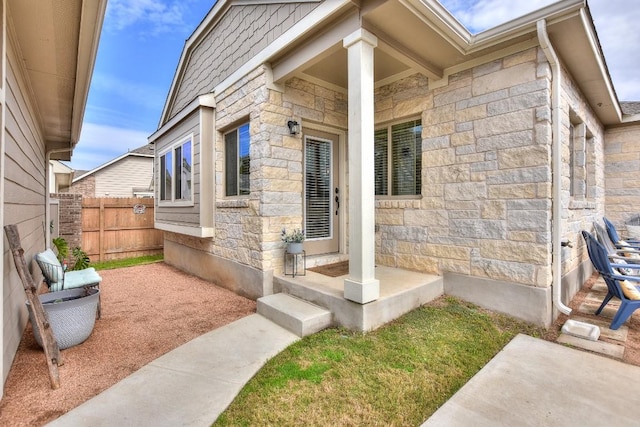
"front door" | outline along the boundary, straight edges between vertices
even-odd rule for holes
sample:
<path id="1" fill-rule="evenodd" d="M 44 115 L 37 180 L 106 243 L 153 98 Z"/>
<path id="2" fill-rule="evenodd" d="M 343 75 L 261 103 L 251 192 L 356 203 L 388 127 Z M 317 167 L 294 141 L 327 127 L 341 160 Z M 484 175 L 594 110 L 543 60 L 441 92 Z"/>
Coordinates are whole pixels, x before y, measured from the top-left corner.
<path id="1" fill-rule="evenodd" d="M 314 255 L 339 252 L 339 216 L 344 208 L 338 179 L 339 151 L 339 139 L 337 135 L 315 130 L 306 130 L 304 137 L 304 220 L 306 237 L 305 250 L 308 255 Z"/>

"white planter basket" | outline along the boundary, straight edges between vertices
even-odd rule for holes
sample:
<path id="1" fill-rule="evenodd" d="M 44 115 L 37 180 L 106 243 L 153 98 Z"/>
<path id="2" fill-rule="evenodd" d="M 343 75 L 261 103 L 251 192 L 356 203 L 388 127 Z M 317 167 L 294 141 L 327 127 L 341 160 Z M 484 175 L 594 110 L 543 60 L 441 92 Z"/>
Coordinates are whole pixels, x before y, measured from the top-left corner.
<path id="1" fill-rule="evenodd" d="M 64 349 L 74 346 L 83 342 L 91 335 L 95 324 L 96 314 L 99 301 L 99 290 L 91 288 L 79 288 L 38 295 L 43 305 L 44 310 L 59 348 Z M 36 342 L 42 347 L 42 341 L 39 330 L 30 309 L 29 316 L 31 321 Z"/>

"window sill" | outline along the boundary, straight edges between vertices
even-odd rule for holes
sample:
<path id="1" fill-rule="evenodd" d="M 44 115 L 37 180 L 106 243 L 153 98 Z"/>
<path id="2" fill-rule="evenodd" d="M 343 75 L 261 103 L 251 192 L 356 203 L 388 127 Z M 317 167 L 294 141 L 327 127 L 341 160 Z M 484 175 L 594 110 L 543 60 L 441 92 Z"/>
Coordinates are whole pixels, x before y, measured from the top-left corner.
<path id="1" fill-rule="evenodd" d="M 573 210 L 581 210 L 585 209 L 594 210 L 596 209 L 596 203 L 595 201 L 587 200 L 570 200 L 568 209 Z"/>
<path id="2" fill-rule="evenodd" d="M 422 196 L 409 196 L 405 197 L 381 198 L 376 198 L 375 203 L 375 208 L 379 208 L 388 209 L 392 208 L 401 209 L 418 209 L 420 208 Z"/>
<path id="3" fill-rule="evenodd" d="M 195 202 L 191 201 L 165 201 L 159 200 L 158 202 L 158 206 L 161 207 L 193 207 Z"/>
<path id="4" fill-rule="evenodd" d="M 216 208 L 248 208 L 249 206 L 249 199 L 230 199 L 228 200 L 222 200 L 216 201 Z"/>
<path id="5" fill-rule="evenodd" d="M 157 229 L 161 230 L 175 233 L 182 234 L 194 237 L 203 238 L 213 237 L 214 233 L 214 227 L 201 227 L 185 225 L 178 224 L 159 221 L 155 221 L 154 226 Z"/>

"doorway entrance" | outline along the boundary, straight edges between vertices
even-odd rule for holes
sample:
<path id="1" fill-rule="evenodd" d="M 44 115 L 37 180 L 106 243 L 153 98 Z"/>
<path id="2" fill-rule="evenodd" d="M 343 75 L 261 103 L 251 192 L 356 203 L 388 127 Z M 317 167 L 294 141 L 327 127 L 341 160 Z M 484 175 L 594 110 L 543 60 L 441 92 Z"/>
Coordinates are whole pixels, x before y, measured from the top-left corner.
<path id="1" fill-rule="evenodd" d="M 305 130 L 304 139 L 304 226 L 306 235 L 305 250 L 308 255 L 318 255 L 338 252 L 340 241 L 340 215 L 345 207 L 342 201 L 339 178 L 339 139 L 338 135 L 313 129 Z"/>

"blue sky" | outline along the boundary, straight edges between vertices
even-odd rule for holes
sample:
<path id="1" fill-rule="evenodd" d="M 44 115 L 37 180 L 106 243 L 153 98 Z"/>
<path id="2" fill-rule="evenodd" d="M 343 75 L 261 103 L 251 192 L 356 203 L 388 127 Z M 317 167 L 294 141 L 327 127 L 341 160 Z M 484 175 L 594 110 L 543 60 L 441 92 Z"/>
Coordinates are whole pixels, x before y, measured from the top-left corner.
<path id="1" fill-rule="evenodd" d="M 185 42 L 215 3 L 215 0 L 109 0 L 86 109 L 81 137 L 70 163 L 71 167 L 78 170 L 92 169 L 146 143 L 147 137 L 157 129 L 159 118 Z M 590 0 L 589 4 L 618 98 L 623 101 L 640 100 L 640 34 L 635 27 L 640 20 L 640 3 L 636 0 Z M 497 25 L 549 4 L 553 0 L 440 0 L 471 32 L 478 32 Z"/>

